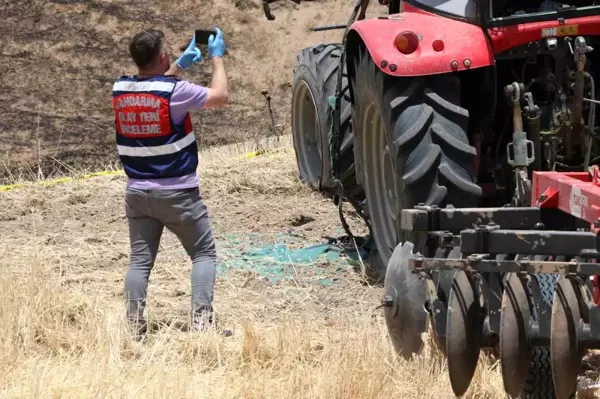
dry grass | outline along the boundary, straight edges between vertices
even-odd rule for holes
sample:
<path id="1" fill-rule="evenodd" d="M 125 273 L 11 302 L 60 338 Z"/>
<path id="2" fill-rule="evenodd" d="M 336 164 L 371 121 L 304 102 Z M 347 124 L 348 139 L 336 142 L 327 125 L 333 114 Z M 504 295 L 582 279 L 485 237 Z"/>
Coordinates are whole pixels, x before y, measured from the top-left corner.
<path id="1" fill-rule="evenodd" d="M 107 397 L 306 398 L 453 398 L 444 360 L 427 349 L 420 357 L 408 363 L 394 354 L 378 304 L 382 287 L 368 285 L 348 263 L 338 262 L 288 266 L 291 277 L 278 284 L 270 283 L 256 268 L 234 269 L 247 238 L 256 234 L 264 244 L 274 242 L 282 231 L 300 239 L 292 246 L 307 246 L 343 234 L 334 205 L 299 184 L 289 137 L 285 137 L 277 150 L 251 159 L 240 155 L 254 150 L 267 128 L 267 115 L 260 89 L 268 88 L 273 97 L 277 122 L 289 126 L 289 84 L 297 50 L 323 41 L 338 41 L 340 32 L 312 33 L 311 26 L 346 22 L 352 4 L 344 0 L 312 1 L 296 6 L 284 0 L 273 9 L 279 19 L 269 24 L 253 0 L 218 0 L 210 2 L 160 2 L 152 0 L 96 0 L 87 2 L 26 0 L 1 6 L 4 24 L 0 28 L 4 40 L 0 58 L 6 66 L 0 80 L 1 109 L 5 118 L 0 125 L 0 178 L 24 187 L 0 193 L 0 220 L 3 230 L 0 240 L 0 397 L 15 398 Z M 213 334 L 194 335 L 183 330 L 189 304 L 189 261 L 174 235 L 165 232 L 149 289 L 149 319 L 155 328 L 146 344 L 131 341 L 123 319 L 122 287 L 128 260 L 128 238 L 122 203 L 125 178 L 121 175 L 75 180 L 65 184 L 42 186 L 22 180 L 43 180 L 52 172 L 80 175 L 115 159 L 109 89 L 114 76 L 132 71 L 126 55 L 127 36 L 150 25 L 166 31 L 175 54 L 193 29 L 215 24 L 223 28 L 230 51 L 227 62 L 232 96 L 230 107 L 193 116 L 203 146 L 246 139 L 251 141 L 203 151 L 200 164 L 201 188 L 212 218 L 221 264 L 226 270 L 217 278 L 215 305 L 222 325 L 235 331 L 231 338 Z M 498 365 L 483 357 L 466 398 L 504 398 Z M 194 81 L 208 83 L 209 73 L 202 65 L 186 75 Z M 310 281 L 318 274 L 335 282 L 323 287 Z M 358 220 L 350 216 L 350 225 L 357 234 L 366 233 Z M 372 16 L 382 11 L 372 2 Z M 296 219 L 314 220 L 298 226 Z M 231 235 L 239 238 L 232 249 Z M 35 71 L 24 79 L 23 70 Z M 19 164 L 40 164 L 28 169 Z"/>
<path id="2" fill-rule="evenodd" d="M 21 189 L 1 193 L 3 230 L 0 246 L 0 397 L 75 397 L 346 398 L 453 398 L 443 360 L 428 354 L 408 363 L 394 354 L 380 309 L 375 311 L 382 288 L 366 285 L 349 264 L 321 264 L 317 270 L 337 279 L 334 285 L 323 287 L 303 279 L 316 269 L 297 266 L 292 280 L 273 285 L 251 270 L 231 270 L 217 279 L 215 304 L 222 326 L 234 329 L 234 336 L 224 337 L 216 334 L 194 335 L 176 327 L 184 322 L 189 303 L 189 262 L 175 238 L 168 232 L 164 237 L 149 288 L 149 318 L 157 327 L 147 343 L 135 343 L 129 338 L 123 320 L 122 285 L 128 257 L 128 236 L 122 208 L 123 176 L 107 176 L 44 188 L 33 184 Z M 239 149 L 232 148 L 203 154 L 200 173 L 202 189 L 211 213 L 222 263 L 234 262 L 227 253 L 226 236 L 259 232 L 264 240 L 285 229 L 304 238 L 304 246 L 321 241 L 321 235 L 340 233 L 334 205 L 301 187 L 296 178 L 294 155 L 287 140 L 279 151 L 252 158 L 231 155 Z M 483 360 L 467 398 L 503 398 L 500 376 L 495 366 Z M 299 227 L 290 226 L 289 217 L 299 214 L 313 217 L 315 221 Z"/>

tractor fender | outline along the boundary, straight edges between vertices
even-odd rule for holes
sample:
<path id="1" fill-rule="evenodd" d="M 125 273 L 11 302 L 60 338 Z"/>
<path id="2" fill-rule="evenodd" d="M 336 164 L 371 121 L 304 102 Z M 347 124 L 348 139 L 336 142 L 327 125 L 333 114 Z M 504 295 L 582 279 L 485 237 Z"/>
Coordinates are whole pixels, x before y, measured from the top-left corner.
<path id="1" fill-rule="evenodd" d="M 361 20 L 352 24 L 349 30 L 347 46 L 348 61 L 350 61 L 358 46 L 363 43 L 376 65 L 386 74 L 399 77 L 438 74 L 466 70 L 494 65 L 495 59 L 491 46 L 485 33 L 479 26 L 443 17 L 414 8 L 404 2 L 404 9 L 401 13 L 390 15 L 386 18 Z M 406 31 L 413 31 L 419 38 L 419 44 L 415 52 L 405 55 L 396 48 L 395 41 L 398 35 Z M 439 51 L 434 50 L 433 43 L 438 40 L 443 42 L 443 49 Z"/>

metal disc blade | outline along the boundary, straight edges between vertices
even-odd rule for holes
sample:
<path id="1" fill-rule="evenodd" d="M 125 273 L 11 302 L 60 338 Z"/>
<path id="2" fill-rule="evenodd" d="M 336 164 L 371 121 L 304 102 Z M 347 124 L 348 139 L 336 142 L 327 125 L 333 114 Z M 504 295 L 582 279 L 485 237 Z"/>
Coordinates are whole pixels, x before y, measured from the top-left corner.
<path id="1" fill-rule="evenodd" d="M 512 397 L 518 397 L 525 384 L 530 364 L 531 351 L 527 339 L 527 330 L 531 315 L 527 293 L 523 283 L 516 274 L 511 273 L 505 285 L 502 302 L 500 337 L 500 357 L 502 374 L 505 391 Z"/>
<path id="2" fill-rule="evenodd" d="M 462 396 L 468 388 L 475 372 L 481 348 L 482 321 L 480 304 L 476 297 L 472 286 L 465 273 L 461 271 L 456 273 L 452 286 L 448 306 L 447 331 L 446 343 L 449 375 L 452 388 L 456 396 Z"/>
<path id="3" fill-rule="evenodd" d="M 411 358 L 413 354 L 420 352 L 423 346 L 422 334 L 427 331 L 429 315 L 426 310 L 425 305 L 427 298 L 427 284 L 424 280 L 420 280 L 417 275 L 411 272 L 408 262 L 412 255 L 413 243 L 407 242 L 396 247 L 388 263 L 384 285 L 385 295 L 392 299 L 392 306 L 385 307 L 385 316 L 389 334 L 396 351 L 406 359 Z"/>
<path id="4" fill-rule="evenodd" d="M 447 304 L 456 270 L 439 270 L 434 274 L 435 287 L 438 297 L 433 300 L 430 319 L 432 326 L 432 333 L 431 337 L 434 344 L 439 350 L 443 356 L 446 356 L 446 336 L 447 314 Z M 460 247 L 454 247 L 448 252 L 439 248 L 435 255 L 436 258 L 461 259 Z"/>
<path id="5" fill-rule="evenodd" d="M 447 323 L 447 299 L 450 295 L 451 287 L 455 272 L 454 270 L 441 270 L 439 273 L 438 282 L 436 287 L 438 296 L 439 295 L 443 296 L 441 297 L 434 298 L 432 309 L 432 313 L 429 319 L 432 325 L 431 332 L 431 339 L 443 356 L 446 356 L 446 331 L 445 331 Z M 456 256 L 449 255 L 450 258 L 455 258 L 460 257 L 460 253 Z"/>
<path id="6" fill-rule="evenodd" d="M 554 296 L 551 323 L 551 363 L 553 378 L 557 399 L 569 399 L 577 389 L 577 379 L 581 369 L 582 353 L 579 343 L 579 325 L 581 317 L 576 293 L 571 281 L 561 277 L 558 282 Z"/>

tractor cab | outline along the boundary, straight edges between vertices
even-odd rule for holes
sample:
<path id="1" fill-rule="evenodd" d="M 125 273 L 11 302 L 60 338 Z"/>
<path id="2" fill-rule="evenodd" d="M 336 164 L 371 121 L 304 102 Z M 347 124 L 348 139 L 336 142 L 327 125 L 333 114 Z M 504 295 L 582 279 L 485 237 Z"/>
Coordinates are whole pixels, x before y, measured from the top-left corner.
<path id="1" fill-rule="evenodd" d="M 402 2 L 402 6 L 408 5 L 429 12 L 450 18 L 462 20 L 477 24 L 479 20 L 478 15 L 478 0 L 412 0 L 406 1 L 406 0 Z M 389 11 L 393 11 L 391 5 Z M 403 7 L 399 8 L 402 12 Z"/>
<path id="2" fill-rule="evenodd" d="M 574 0 L 565 2 L 550 0 L 508 0 L 504 1 L 494 0 L 404 0 L 403 2 L 397 1 L 386 3 L 391 14 L 401 12 L 406 5 L 442 16 L 484 26 L 513 25 L 520 24 L 524 17 L 527 21 L 535 22 L 580 16 L 596 15 L 600 10 L 600 6 L 595 6 L 593 1 Z"/>

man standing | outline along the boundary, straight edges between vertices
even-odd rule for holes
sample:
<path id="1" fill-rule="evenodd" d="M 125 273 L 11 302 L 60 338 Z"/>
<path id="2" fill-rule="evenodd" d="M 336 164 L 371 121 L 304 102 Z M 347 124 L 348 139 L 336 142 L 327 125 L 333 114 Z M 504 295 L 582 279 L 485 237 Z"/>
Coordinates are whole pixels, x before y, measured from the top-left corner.
<path id="1" fill-rule="evenodd" d="M 202 55 L 195 42 L 195 37 L 181 56 L 171 65 L 165 35 L 159 30 L 147 30 L 134 35 L 129 46 L 129 52 L 138 69 L 137 75 L 120 77 L 113 86 L 113 104 L 116 126 L 116 141 L 119 156 L 128 180 L 125 196 L 125 208 L 129 226 L 131 257 L 125 281 L 128 320 L 135 326 L 137 339 L 142 339 L 147 330 L 144 314 L 149 277 L 155 261 L 162 233 L 165 226 L 177 236 L 192 261 L 191 283 L 192 287 L 191 312 L 191 328 L 200 331 L 213 324 L 213 295 L 216 267 L 216 248 L 207 210 L 200 194 L 197 172 L 198 148 L 188 111 L 225 106 L 228 100 L 228 88 L 223 59 L 226 48 L 220 29 L 216 28 L 216 35 L 209 36 L 208 55 L 211 60 L 213 72 L 211 86 L 204 87 L 178 78 L 182 71 L 201 61 Z"/>

